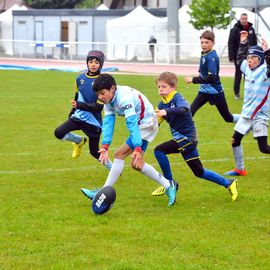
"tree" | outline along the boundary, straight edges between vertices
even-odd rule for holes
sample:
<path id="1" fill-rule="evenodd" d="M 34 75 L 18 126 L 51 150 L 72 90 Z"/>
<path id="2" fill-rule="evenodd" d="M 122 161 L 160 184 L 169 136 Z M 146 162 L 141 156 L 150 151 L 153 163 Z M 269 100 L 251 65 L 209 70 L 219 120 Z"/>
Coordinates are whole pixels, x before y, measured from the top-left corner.
<path id="1" fill-rule="evenodd" d="M 75 7 L 76 5 L 81 3 L 85 1 L 86 0 L 24 0 L 24 3 L 28 6 L 32 8 L 43 9 L 60 9 L 64 8 L 71 9 Z"/>
<path id="2" fill-rule="evenodd" d="M 83 1 L 79 4 L 78 4 L 74 7 L 80 9 L 85 9 L 94 8 L 99 5 L 100 5 L 102 1 L 96 0 L 85 0 Z"/>
<path id="3" fill-rule="evenodd" d="M 190 6 L 191 11 L 188 12 L 191 17 L 190 23 L 194 26 L 195 29 L 199 30 L 210 27 L 213 30 L 214 27 L 218 29 L 226 29 L 230 22 L 230 11 L 231 7 L 230 4 L 230 0 L 193 0 Z"/>

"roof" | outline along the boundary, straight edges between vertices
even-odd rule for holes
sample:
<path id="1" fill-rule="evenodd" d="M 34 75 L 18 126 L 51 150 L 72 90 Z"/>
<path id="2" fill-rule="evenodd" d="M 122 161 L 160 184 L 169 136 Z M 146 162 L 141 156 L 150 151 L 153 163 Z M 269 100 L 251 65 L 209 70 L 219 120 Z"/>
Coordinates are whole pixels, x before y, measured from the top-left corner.
<path id="1" fill-rule="evenodd" d="M 7 10 L 15 4 L 20 5 L 18 6 L 22 6 L 23 4 L 23 0 L 4 0 L 6 1 L 1 1 L 0 4 L 0 10 Z"/>

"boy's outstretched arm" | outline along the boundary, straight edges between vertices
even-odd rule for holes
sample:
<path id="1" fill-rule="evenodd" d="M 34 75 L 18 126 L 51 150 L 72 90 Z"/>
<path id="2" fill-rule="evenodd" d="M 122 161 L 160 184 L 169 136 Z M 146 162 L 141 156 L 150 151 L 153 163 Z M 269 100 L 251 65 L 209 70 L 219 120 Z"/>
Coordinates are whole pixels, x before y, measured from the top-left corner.
<path id="1" fill-rule="evenodd" d="M 242 61 L 246 59 L 248 51 L 249 46 L 248 37 L 248 32 L 246 31 L 241 31 L 240 34 L 240 43 L 237 55 L 237 64 L 240 65 L 241 65 Z"/>

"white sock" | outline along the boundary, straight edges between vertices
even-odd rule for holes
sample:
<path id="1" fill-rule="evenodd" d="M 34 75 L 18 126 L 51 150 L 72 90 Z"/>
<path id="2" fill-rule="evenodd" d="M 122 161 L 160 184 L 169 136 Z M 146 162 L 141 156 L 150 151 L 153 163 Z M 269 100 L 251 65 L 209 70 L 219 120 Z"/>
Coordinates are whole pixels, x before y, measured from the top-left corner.
<path id="1" fill-rule="evenodd" d="M 120 159 L 117 159 L 115 158 L 106 181 L 104 185 L 105 186 L 113 186 L 116 182 L 121 174 L 123 170 L 125 161 Z"/>
<path id="2" fill-rule="evenodd" d="M 170 186 L 170 183 L 168 179 L 167 179 L 159 173 L 150 165 L 146 163 L 145 163 L 143 167 L 141 172 L 145 175 L 152 179 L 161 185 L 166 189 Z"/>
<path id="3" fill-rule="evenodd" d="M 65 140 L 73 142 L 77 144 L 78 144 L 82 141 L 83 137 L 74 133 L 68 132 L 70 133 L 68 133 L 61 139 L 64 140 Z"/>
<path id="4" fill-rule="evenodd" d="M 244 170 L 244 166 L 243 153 L 243 149 L 241 144 L 240 146 L 234 147 L 233 146 L 234 161 L 235 159 L 236 168 L 239 170 Z"/>
<path id="5" fill-rule="evenodd" d="M 240 114 L 232 114 L 233 116 L 233 123 L 235 123 L 239 120 L 240 116 Z"/>

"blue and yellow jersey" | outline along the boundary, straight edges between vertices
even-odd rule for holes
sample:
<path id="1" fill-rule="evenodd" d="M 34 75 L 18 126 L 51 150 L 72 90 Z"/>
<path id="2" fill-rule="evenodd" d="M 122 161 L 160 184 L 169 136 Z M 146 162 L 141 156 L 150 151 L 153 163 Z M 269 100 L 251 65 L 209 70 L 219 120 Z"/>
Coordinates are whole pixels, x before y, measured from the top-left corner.
<path id="1" fill-rule="evenodd" d="M 219 68 L 220 70 L 219 58 L 215 50 L 211 50 L 210 52 L 204 53 L 201 54 L 200 63 L 199 74 L 200 72 L 200 77 L 204 80 L 207 76 L 212 75 L 215 77 L 215 81 L 210 83 L 204 83 L 200 84 L 200 88 L 199 91 L 204 93 L 211 94 L 215 94 L 219 93 L 223 91 L 223 89 L 219 76 Z"/>
<path id="2" fill-rule="evenodd" d="M 79 75 L 76 79 L 76 89 L 75 89 L 78 94 L 78 98 L 77 100 L 78 102 L 89 103 L 98 103 L 97 96 L 95 92 L 93 90 L 92 86 L 97 76 L 90 76 L 86 74 L 88 73 L 84 73 Z M 100 128 L 102 127 L 102 118 L 101 111 L 94 112 L 86 111 L 80 109 L 76 109 L 74 113 L 73 113 L 71 117 L 74 117 L 82 121 Z"/>
<path id="3" fill-rule="evenodd" d="M 184 138 L 190 141 L 196 141 L 197 139 L 196 134 L 196 130 L 192 116 L 190 111 L 190 107 L 187 101 L 176 91 L 172 91 L 167 97 L 163 97 L 161 102 L 157 105 L 159 110 L 165 109 L 167 113 L 167 115 L 163 117 L 168 123 L 170 127 L 171 133 L 174 140 L 180 140 Z M 159 119 L 159 123 L 162 121 Z"/>

